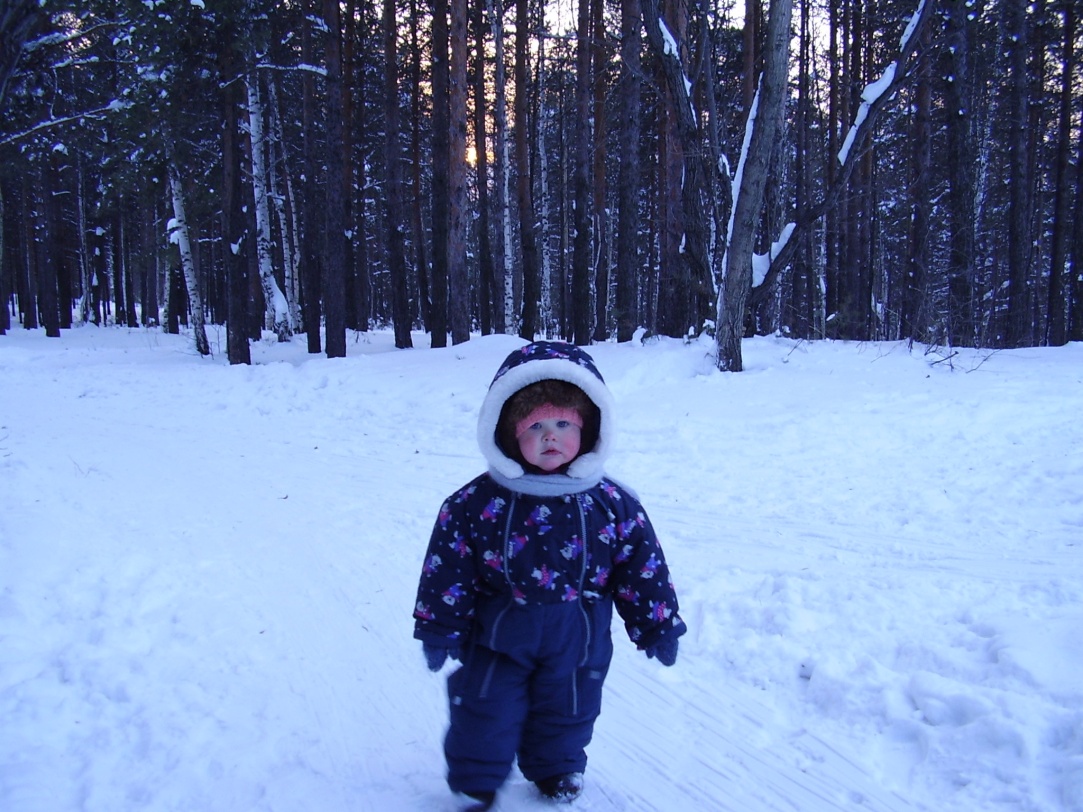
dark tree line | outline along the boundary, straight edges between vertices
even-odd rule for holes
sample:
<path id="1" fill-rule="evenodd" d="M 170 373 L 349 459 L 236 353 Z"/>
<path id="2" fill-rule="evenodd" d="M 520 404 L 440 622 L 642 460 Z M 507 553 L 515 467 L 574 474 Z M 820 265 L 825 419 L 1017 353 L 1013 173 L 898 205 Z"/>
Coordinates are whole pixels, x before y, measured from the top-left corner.
<path id="1" fill-rule="evenodd" d="M 740 369 L 740 337 L 773 331 L 800 338 L 897 339 L 964 346 L 1015 347 L 1083 340 L 1083 107 L 1078 10 L 1072 0 L 823 0 L 743 0 L 579 0 L 573 19 L 557 22 L 541 0 L 215 0 L 0 0 L 0 330 L 43 327 L 52 336 L 78 321 L 191 329 L 198 351 L 209 353 L 204 324 L 226 324 L 230 361 L 248 363 L 248 342 L 268 329 L 282 340 L 304 333 L 310 351 L 344 356 L 349 332 L 390 325 L 401 348 L 423 329 L 435 347 L 465 341 L 473 331 L 558 336 L 578 342 L 631 339 L 636 329 L 678 337 L 716 330 L 721 368 Z"/>

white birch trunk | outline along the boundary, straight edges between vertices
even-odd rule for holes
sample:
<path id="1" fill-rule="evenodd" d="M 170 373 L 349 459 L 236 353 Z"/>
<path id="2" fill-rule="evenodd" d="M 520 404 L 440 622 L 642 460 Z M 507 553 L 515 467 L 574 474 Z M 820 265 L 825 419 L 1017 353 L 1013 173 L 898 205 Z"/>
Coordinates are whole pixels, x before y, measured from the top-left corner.
<path id="1" fill-rule="evenodd" d="M 270 99 L 273 143 L 278 145 L 283 167 L 283 181 L 288 208 L 279 194 L 272 194 L 283 243 L 283 250 L 285 285 L 290 317 L 290 324 L 293 330 L 297 331 L 301 323 L 300 304 L 300 253 L 298 235 L 297 211 L 293 192 L 292 181 L 283 147 L 284 140 L 281 125 L 281 117 L 276 84 L 272 78 L 268 84 Z M 274 170 L 275 163 L 272 159 L 270 166 L 271 186 L 272 190 L 279 189 Z M 292 220 L 287 216 L 287 212 L 292 216 Z"/>
<path id="2" fill-rule="evenodd" d="M 87 229 L 84 197 L 81 190 L 78 197 L 79 202 L 77 208 L 78 226 L 80 245 L 79 257 L 80 261 L 80 275 L 82 282 L 82 289 L 78 304 L 78 309 L 81 323 L 86 324 L 89 320 L 91 280 L 91 270 L 92 262 L 86 240 Z M 82 159 L 77 162 L 79 180 L 77 188 L 80 190 L 84 189 Z"/>
<path id="3" fill-rule="evenodd" d="M 209 355 L 210 351 L 205 329 L 203 305 L 200 286 L 193 259 L 190 236 L 186 220 L 186 213 L 179 171 L 172 160 L 168 170 L 174 215 L 170 230 L 170 240 L 178 245 L 181 260 L 182 270 L 189 298 L 191 323 L 197 352 L 203 356 Z M 169 306 L 176 306 L 171 301 Z"/>
<path id="4" fill-rule="evenodd" d="M 274 276 L 273 269 L 267 170 L 266 165 L 266 147 L 263 123 L 263 106 L 259 94 L 257 76 L 251 75 L 247 83 L 249 124 L 252 147 L 253 165 L 252 175 L 256 220 L 256 247 L 259 272 L 267 307 L 266 326 L 274 332 L 280 341 L 288 341 L 291 333 L 289 306 Z"/>

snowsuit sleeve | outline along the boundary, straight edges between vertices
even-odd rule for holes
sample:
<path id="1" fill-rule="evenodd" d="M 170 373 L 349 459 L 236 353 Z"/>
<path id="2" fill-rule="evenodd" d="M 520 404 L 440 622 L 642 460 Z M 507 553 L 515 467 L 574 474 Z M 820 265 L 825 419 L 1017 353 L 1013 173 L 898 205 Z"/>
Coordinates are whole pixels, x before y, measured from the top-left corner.
<path id="1" fill-rule="evenodd" d="M 673 639 L 685 633 L 687 629 L 678 612 L 678 601 L 663 551 L 648 517 L 642 507 L 634 497 L 624 491 L 622 501 L 624 509 L 612 528 L 613 567 L 611 585 L 618 613 L 624 622 L 629 637 L 641 649 L 649 648 L 665 638 Z"/>
<path id="2" fill-rule="evenodd" d="M 431 535 L 423 566 L 413 615 L 415 619 L 414 637 L 427 643 L 446 646 L 455 644 L 467 637 L 475 612 L 475 584 L 477 577 L 476 563 L 471 541 L 469 503 L 477 483 L 471 483 L 446 500 L 442 505 Z"/>

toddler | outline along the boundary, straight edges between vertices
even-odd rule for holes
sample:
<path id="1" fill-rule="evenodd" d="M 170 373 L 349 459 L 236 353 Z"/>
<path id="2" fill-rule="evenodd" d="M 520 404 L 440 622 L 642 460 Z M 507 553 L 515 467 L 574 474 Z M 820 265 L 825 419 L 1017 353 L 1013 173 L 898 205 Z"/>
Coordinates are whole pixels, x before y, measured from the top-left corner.
<path id="1" fill-rule="evenodd" d="M 589 355 L 575 345 L 538 341 L 510 354 L 498 371 L 480 409 L 477 439 L 490 468 L 450 497 L 440 509 L 424 561 L 415 610 L 415 630 L 430 669 L 438 672 L 449 657 L 462 663 L 447 679 L 451 721 L 444 745 L 450 788 L 474 800 L 476 809 L 489 809 L 517 758 L 520 770 L 547 798 L 570 802 L 581 792 L 587 754 L 612 653 L 610 626 L 614 604 L 633 643 L 668 667 L 676 661 L 679 636 L 685 632 L 664 555 L 645 512 L 632 492 L 604 475 L 604 466 L 613 441 L 613 398 Z"/>

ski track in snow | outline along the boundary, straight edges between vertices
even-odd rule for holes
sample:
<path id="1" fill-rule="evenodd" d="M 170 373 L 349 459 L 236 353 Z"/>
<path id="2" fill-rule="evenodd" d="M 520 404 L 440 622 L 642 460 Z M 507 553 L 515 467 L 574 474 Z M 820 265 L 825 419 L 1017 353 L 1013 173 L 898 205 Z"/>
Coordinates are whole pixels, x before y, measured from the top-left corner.
<path id="1" fill-rule="evenodd" d="M 644 658 L 614 625 L 615 656 L 578 809 L 594 812 L 1001 810 L 1083 812 L 1083 650 L 1078 631 L 1083 621 L 1082 349 L 961 354 L 954 371 L 900 345 L 807 344 L 760 338 L 748 343 L 745 374 L 713 374 L 703 344 L 602 345 L 591 349 L 615 394 L 622 421 L 611 472 L 639 492 L 667 551 L 690 630 L 672 670 Z M 37 332 L 0 336 L 0 808 L 8 812 L 87 810 L 448 810 L 461 808 L 443 786 L 444 675 L 427 673 L 409 620 L 421 557 L 440 501 L 481 469 L 473 432 L 481 395 L 515 338 L 491 337 L 441 351 L 393 352 L 384 333 L 359 339 L 344 362 L 309 357 L 296 345 L 255 344 L 256 365 L 243 369 L 192 356 L 186 339 L 148 331 L 80 329 L 55 342 Z M 498 797 L 499 810 L 552 809 L 516 771 Z"/>

